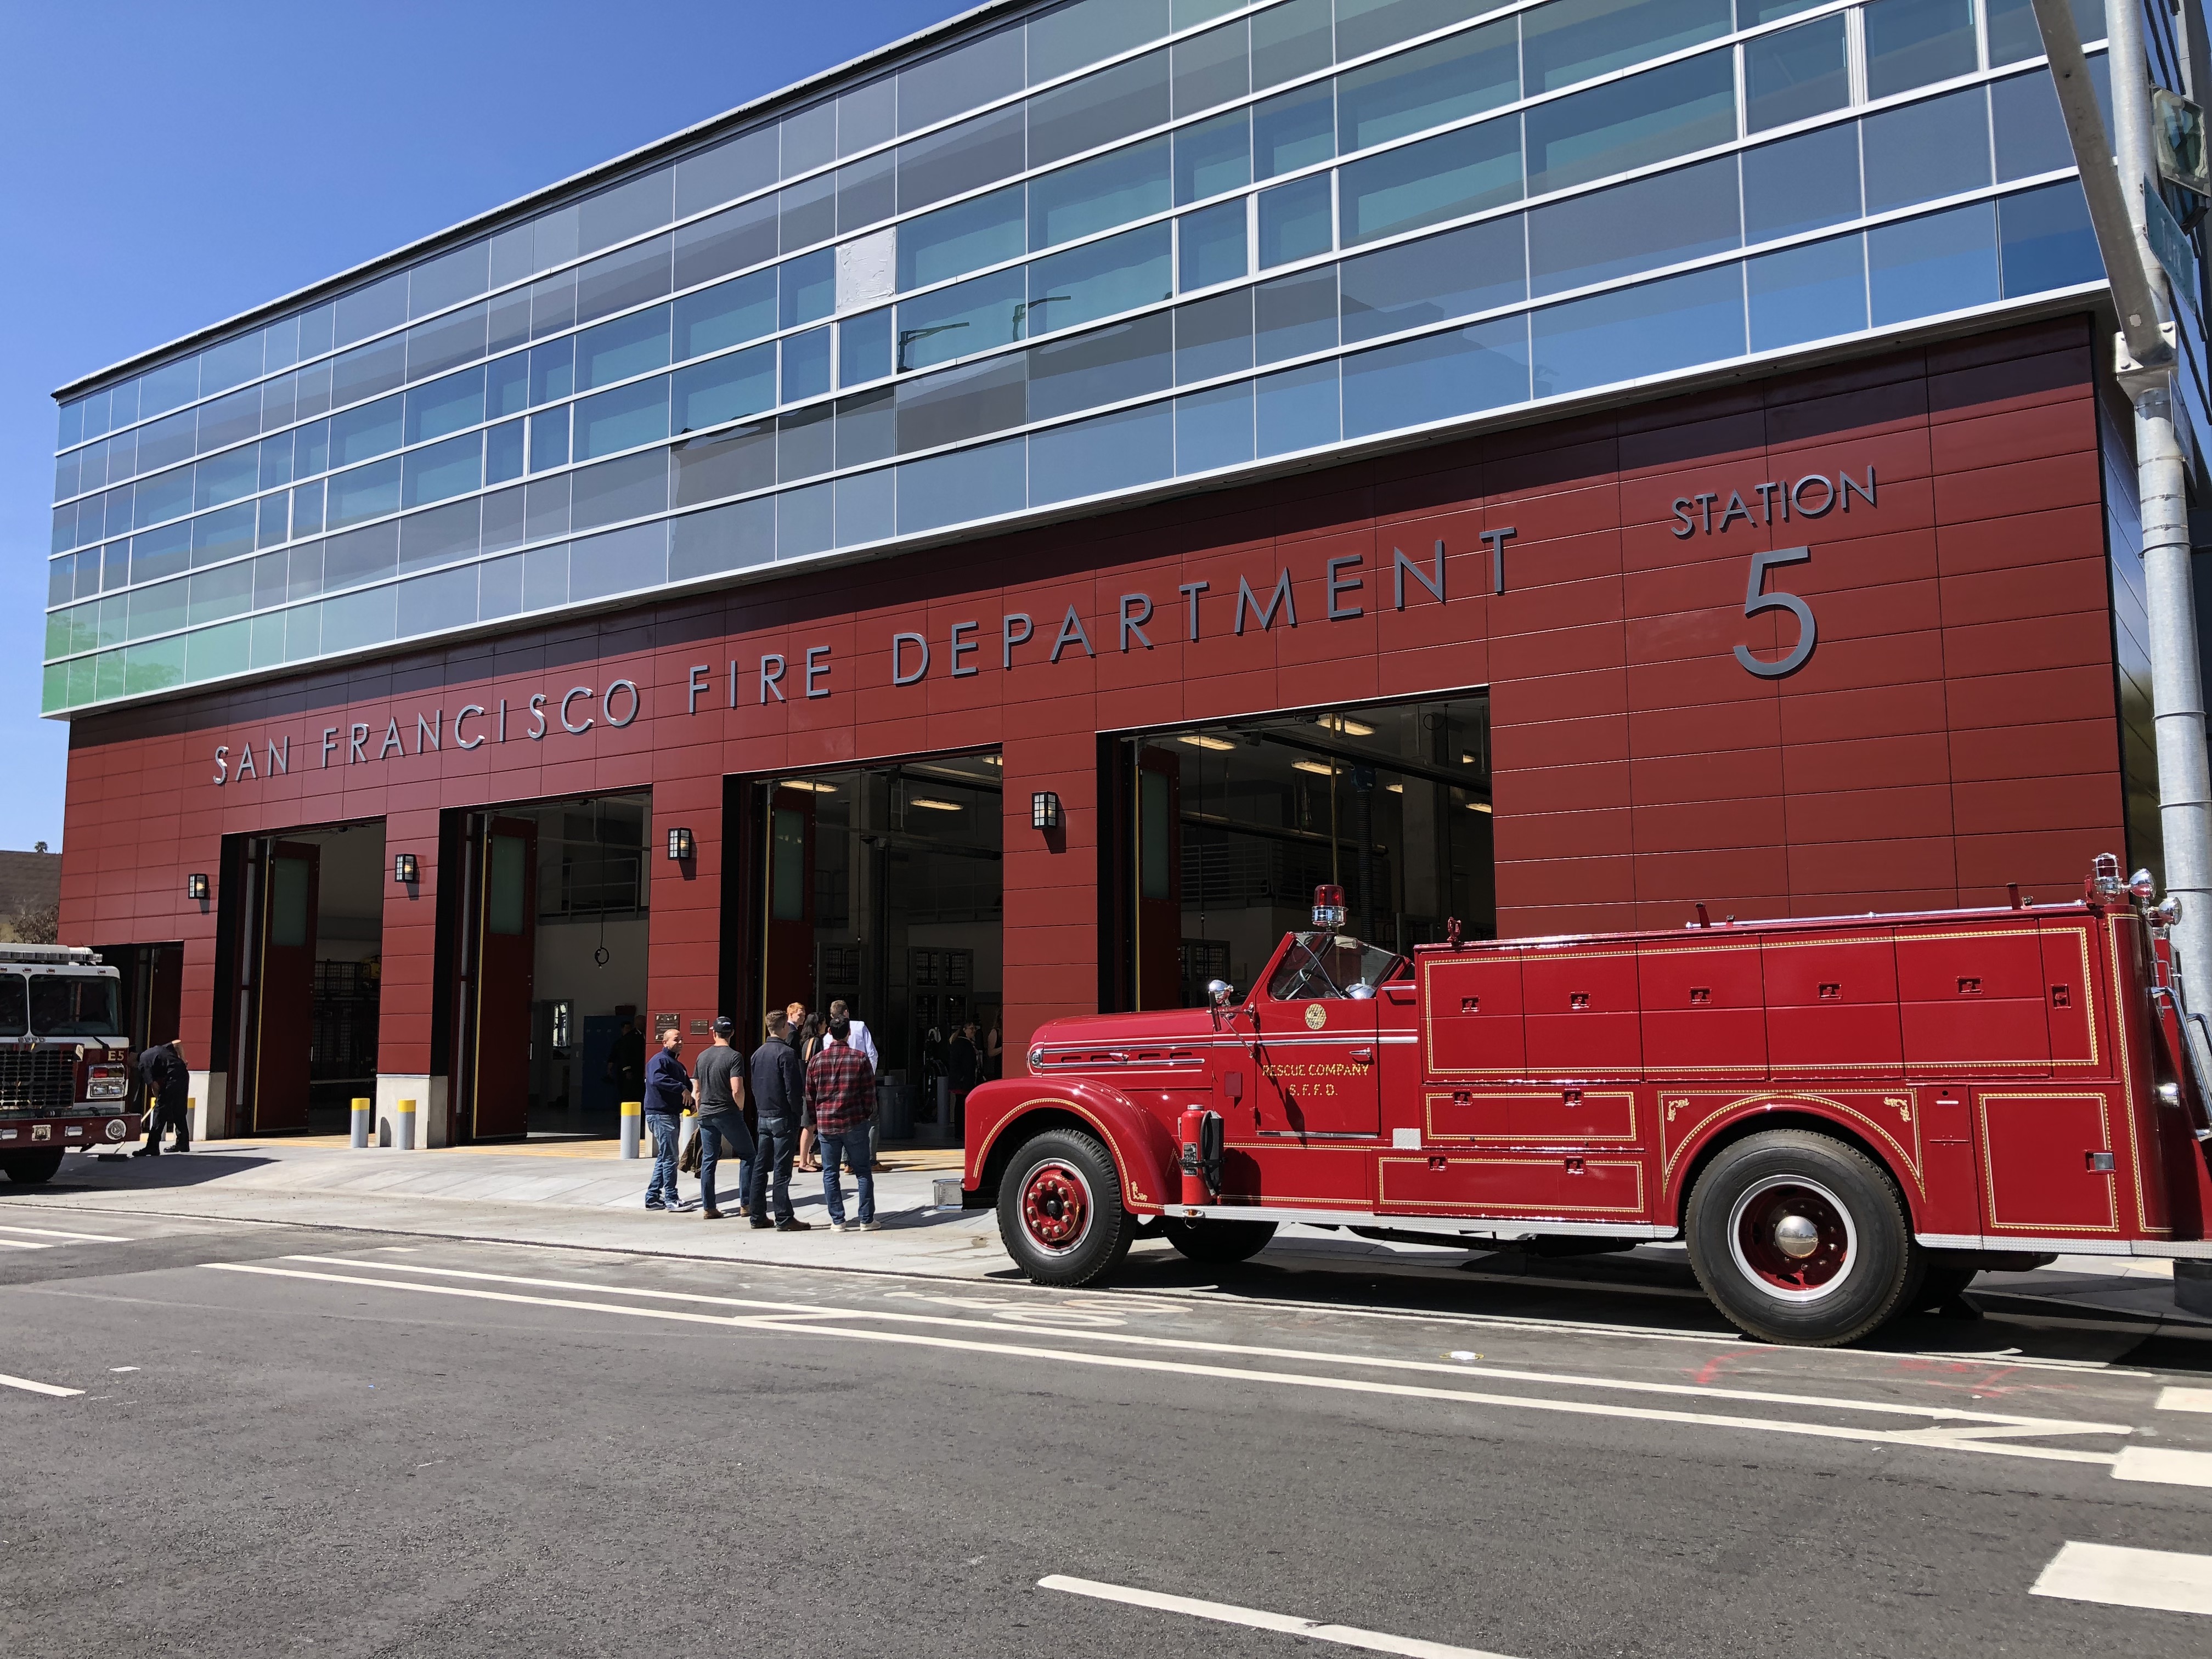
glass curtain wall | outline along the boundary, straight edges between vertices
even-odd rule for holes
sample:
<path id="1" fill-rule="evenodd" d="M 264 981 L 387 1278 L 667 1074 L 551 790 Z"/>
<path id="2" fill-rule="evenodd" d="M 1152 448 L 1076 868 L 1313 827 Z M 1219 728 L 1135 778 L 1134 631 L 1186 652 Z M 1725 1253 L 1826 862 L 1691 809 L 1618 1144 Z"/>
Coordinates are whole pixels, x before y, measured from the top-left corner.
<path id="1" fill-rule="evenodd" d="M 1444 939 L 1453 918 L 1468 939 L 1496 936 L 1487 696 L 1476 695 L 1454 700 L 1326 710 L 1130 737 L 1122 744 L 1132 827 L 1127 923 L 1134 1005 L 1145 1008 L 1203 1006 L 1206 982 L 1218 977 L 1245 991 L 1286 932 L 1309 925 L 1314 888 L 1330 882 L 1346 890 L 1348 933 L 1398 952 Z"/>

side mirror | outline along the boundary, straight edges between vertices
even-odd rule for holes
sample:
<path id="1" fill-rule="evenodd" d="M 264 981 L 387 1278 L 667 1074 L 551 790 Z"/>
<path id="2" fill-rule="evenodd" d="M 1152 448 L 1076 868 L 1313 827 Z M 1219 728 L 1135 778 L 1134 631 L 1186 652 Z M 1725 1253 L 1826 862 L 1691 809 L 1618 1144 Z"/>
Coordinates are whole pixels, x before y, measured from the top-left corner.
<path id="1" fill-rule="evenodd" d="M 1206 988 L 1210 1005 L 1218 1011 L 1225 1010 L 1234 996 L 1234 987 L 1228 981 L 1218 978 L 1209 981 Z"/>

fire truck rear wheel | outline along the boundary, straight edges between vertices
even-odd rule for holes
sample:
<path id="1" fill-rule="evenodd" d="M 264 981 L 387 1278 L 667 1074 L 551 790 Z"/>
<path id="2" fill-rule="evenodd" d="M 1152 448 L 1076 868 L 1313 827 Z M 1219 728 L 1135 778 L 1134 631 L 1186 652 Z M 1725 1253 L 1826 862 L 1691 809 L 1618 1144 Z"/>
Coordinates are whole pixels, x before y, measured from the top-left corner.
<path id="1" fill-rule="evenodd" d="M 1689 1198 L 1686 1231 L 1692 1266 L 1705 1292 L 1729 1321 L 1754 1338 L 1776 1344 L 1825 1346 L 1849 1343 L 1869 1334 L 1905 1307 L 1921 1275 L 1901 1195 L 1887 1175 L 1864 1154 L 1838 1139 L 1810 1130 L 1778 1129 L 1752 1135 L 1725 1148 L 1702 1173 Z"/>
<path id="2" fill-rule="evenodd" d="M 58 1148 L 42 1152 L 10 1154 L 0 1158 L 0 1168 L 15 1183 L 30 1185 L 45 1183 L 60 1170 L 63 1161 L 63 1150 Z"/>
<path id="3" fill-rule="evenodd" d="M 1160 1229 L 1177 1251 L 1194 1262 L 1220 1266 L 1243 1262 L 1257 1254 L 1270 1243 L 1277 1230 L 1276 1223 L 1212 1219 L 1192 1221 L 1164 1218 Z"/>
<path id="4" fill-rule="evenodd" d="M 1056 1286 L 1075 1286 L 1095 1282 L 1111 1272 L 1127 1255 L 1134 1237 L 1135 1221 L 1122 1204 L 1119 1180 L 1111 1155 L 1097 1138 L 1078 1130 L 1053 1129 L 1036 1135 L 1016 1151 L 1000 1183 L 998 1209 L 1001 1239 L 1009 1255 L 1034 1283 Z"/>

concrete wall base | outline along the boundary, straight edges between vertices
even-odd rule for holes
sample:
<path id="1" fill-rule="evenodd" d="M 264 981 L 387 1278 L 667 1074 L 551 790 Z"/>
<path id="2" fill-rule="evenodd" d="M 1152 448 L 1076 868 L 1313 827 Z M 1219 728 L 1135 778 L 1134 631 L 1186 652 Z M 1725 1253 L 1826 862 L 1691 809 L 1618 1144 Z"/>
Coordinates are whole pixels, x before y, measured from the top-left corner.
<path id="1" fill-rule="evenodd" d="M 380 1074 L 377 1077 L 374 1108 L 374 1139 L 380 1146 L 399 1146 L 398 1103 L 404 1099 L 415 1102 L 415 1146 L 417 1150 L 449 1144 L 445 1132 L 447 1078 L 428 1074 Z"/>
<path id="2" fill-rule="evenodd" d="M 191 1071 L 189 1074 L 191 1132 L 194 1141 L 228 1138 L 238 1132 L 231 1121 L 227 1071 Z"/>
<path id="3" fill-rule="evenodd" d="M 2184 1310 L 2212 1316 L 2212 1262 L 2191 1260 L 2177 1260 L 2174 1264 L 2174 1288 L 2177 1306 Z"/>

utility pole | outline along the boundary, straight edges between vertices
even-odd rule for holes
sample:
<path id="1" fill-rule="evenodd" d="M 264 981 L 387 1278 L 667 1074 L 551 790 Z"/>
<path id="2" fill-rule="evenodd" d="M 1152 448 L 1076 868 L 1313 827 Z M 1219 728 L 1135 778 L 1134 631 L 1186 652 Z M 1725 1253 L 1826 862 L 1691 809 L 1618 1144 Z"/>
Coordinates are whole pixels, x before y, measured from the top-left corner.
<path id="1" fill-rule="evenodd" d="M 2139 0 L 2109 0 L 2106 7 L 2115 145 L 2109 145 L 2068 0 L 2033 0 L 2122 328 L 2115 350 L 2115 374 L 2134 411 L 2166 891 L 2180 899 L 2180 917 L 2171 935 L 2185 990 L 2212 1012 L 2212 769 L 2207 769 L 2206 725 L 2193 592 L 2185 463 L 2176 432 L 2173 385 L 2177 347 L 2167 279 L 2148 241 L 2147 196 L 2154 170 L 2151 111 Z M 2200 1066 L 2212 1075 L 2212 1055 L 2192 1031 Z"/>

